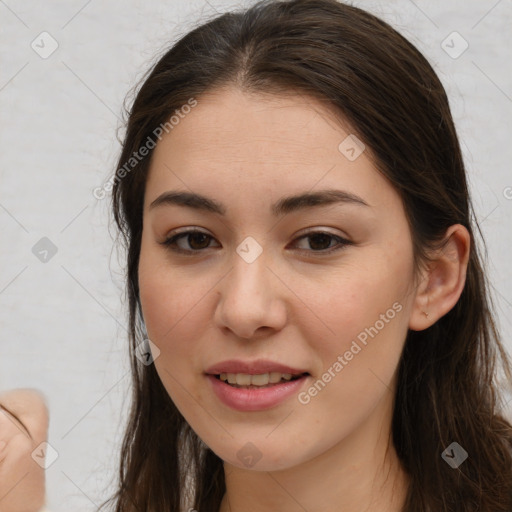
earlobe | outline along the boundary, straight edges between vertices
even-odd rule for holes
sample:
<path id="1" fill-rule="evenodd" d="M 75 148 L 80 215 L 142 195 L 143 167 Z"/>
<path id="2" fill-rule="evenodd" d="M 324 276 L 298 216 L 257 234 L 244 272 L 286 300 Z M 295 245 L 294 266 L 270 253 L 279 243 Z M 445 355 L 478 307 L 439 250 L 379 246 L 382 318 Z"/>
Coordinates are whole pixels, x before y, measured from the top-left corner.
<path id="1" fill-rule="evenodd" d="M 467 267 L 469 259 L 471 238 L 467 229 L 461 224 L 451 225 L 445 234 L 445 246 L 432 256 L 432 260 L 429 264 L 418 287 L 412 309 L 409 324 L 409 329 L 417 331 L 424 330 L 432 325 L 440 318 L 449 312 L 455 306 L 465 286 Z"/>

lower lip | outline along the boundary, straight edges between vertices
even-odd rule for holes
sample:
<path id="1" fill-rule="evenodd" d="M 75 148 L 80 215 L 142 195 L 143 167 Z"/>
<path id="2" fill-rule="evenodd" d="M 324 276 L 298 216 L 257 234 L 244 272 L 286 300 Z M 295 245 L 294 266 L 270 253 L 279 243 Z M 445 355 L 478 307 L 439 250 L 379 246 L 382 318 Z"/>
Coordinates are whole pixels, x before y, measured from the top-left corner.
<path id="1" fill-rule="evenodd" d="M 234 409 L 241 411 L 257 411 L 271 408 L 279 404 L 291 396 L 297 394 L 309 375 L 305 375 L 295 380 L 280 383 L 264 388 L 236 388 L 224 382 L 212 375 L 206 375 L 210 381 L 216 396 L 226 405 Z"/>

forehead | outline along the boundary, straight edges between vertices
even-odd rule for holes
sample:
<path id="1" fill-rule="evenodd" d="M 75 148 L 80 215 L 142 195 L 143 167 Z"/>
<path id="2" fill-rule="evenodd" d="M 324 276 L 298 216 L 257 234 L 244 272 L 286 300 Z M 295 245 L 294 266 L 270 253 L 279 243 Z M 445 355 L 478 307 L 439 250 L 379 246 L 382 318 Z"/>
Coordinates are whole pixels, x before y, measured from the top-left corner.
<path id="1" fill-rule="evenodd" d="M 348 123 L 341 123 L 327 107 L 315 99 L 298 94 L 285 96 L 250 94 L 235 88 L 226 88 L 198 97 L 197 105 L 181 118 L 169 133 L 164 135 L 155 148 L 145 194 L 151 199 L 167 188 L 189 188 L 205 194 L 215 191 L 228 193 L 232 192 L 251 200 L 257 195 L 279 195 L 277 189 L 289 193 L 322 188 L 341 188 L 359 195 L 365 195 L 370 204 L 386 204 L 397 200 L 397 194 L 384 177 L 375 168 L 366 149 L 356 159 L 349 159 L 341 150 L 353 141 Z"/>

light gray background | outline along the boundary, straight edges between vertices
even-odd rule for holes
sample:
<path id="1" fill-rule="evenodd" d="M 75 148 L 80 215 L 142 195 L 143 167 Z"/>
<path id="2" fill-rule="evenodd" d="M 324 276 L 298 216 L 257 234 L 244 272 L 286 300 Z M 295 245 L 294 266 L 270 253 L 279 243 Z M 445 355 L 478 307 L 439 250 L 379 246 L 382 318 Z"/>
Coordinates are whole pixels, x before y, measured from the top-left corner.
<path id="1" fill-rule="evenodd" d="M 116 472 L 121 429 L 128 406 L 129 365 L 127 357 L 126 320 L 122 294 L 122 271 L 113 246 L 107 200 L 96 200 L 91 193 L 113 172 L 119 147 L 116 137 L 123 98 L 165 46 L 210 14 L 250 2 L 192 1 L 178 0 L 165 2 L 77 0 L 70 1 L 0 0 L 0 319 L 1 331 L 0 388 L 37 387 L 47 395 L 51 411 L 50 442 L 60 456 L 47 471 L 49 507 L 54 511 L 91 511 L 113 490 L 110 483 Z M 512 216 L 511 134 L 512 118 L 512 1 L 406 1 L 358 1 L 354 3 L 383 17 L 419 47 L 434 66 L 447 89 L 463 148 L 476 209 L 489 248 L 488 265 L 501 327 L 508 350 L 512 353 L 512 276 L 509 265 L 512 242 L 510 223 Z M 42 45 L 40 33 L 47 30 L 60 46 L 46 60 L 33 50 L 30 43 Z M 43 237 L 50 238 L 58 252 L 45 263 L 36 258 L 31 249 Z M 440 47 L 445 39 L 454 52 L 462 50 L 463 40 L 446 37 L 456 30 L 470 46 L 461 56 L 453 58 Z"/>

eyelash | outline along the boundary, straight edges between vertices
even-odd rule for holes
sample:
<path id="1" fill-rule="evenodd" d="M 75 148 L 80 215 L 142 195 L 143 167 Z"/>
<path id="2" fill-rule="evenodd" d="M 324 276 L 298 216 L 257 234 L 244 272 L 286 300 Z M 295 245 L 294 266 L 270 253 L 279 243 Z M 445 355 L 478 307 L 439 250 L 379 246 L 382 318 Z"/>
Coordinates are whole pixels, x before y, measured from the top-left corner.
<path id="1" fill-rule="evenodd" d="M 175 246 L 176 241 L 193 234 L 201 234 L 211 239 L 215 238 L 202 231 L 196 230 L 189 230 L 174 235 L 161 242 L 160 243 L 174 252 L 187 255 L 188 256 L 194 256 L 199 253 L 204 251 L 206 249 L 192 250 L 185 250 Z M 337 251 L 344 249 L 347 246 L 352 245 L 354 243 L 341 237 L 324 231 L 314 231 L 302 235 L 296 238 L 293 242 L 316 235 L 326 235 L 338 241 L 338 246 L 325 250 L 316 251 L 312 250 L 302 249 L 299 251 L 318 253 L 319 256 L 325 255 L 329 255 Z"/>

